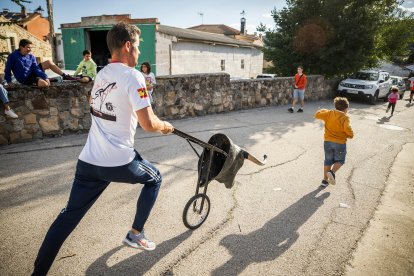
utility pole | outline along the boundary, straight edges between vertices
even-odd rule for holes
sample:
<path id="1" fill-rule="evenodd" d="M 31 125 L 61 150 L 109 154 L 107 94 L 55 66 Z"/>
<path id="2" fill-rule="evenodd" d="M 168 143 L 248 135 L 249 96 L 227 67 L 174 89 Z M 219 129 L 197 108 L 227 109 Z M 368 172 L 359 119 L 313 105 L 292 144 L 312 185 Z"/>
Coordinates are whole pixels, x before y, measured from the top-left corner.
<path id="1" fill-rule="evenodd" d="M 52 55 L 52 59 L 55 64 L 57 64 L 56 49 L 56 38 L 54 30 L 53 15 L 53 6 L 52 1 L 54 0 L 46 0 L 47 5 L 48 19 L 50 28 L 49 35 L 49 39 L 51 47 Z"/>
<path id="2" fill-rule="evenodd" d="M 204 13 L 202 12 L 198 12 L 198 16 L 199 14 L 201 16 L 202 24 L 203 26 L 203 19 Z"/>

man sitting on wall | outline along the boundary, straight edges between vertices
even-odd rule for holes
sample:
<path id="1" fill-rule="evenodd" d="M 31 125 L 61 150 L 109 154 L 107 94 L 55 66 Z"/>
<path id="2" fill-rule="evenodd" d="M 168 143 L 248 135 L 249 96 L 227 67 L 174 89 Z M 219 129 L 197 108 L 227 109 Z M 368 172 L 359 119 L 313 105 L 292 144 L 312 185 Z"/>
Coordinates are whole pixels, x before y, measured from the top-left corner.
<path id="1" fill-rule="evenodd" d="M 39 64 L 38 65 L 36 61 L 35 56 L 30 53 L 31 52 L 32 42 L 27 39 L 22 39 L 19 43 L 19 49 L 14 51 L 8 56 L 5 69 L 5 79 L 9 87 L 13 86 L 12 82 L 11 73 L 12 72 L 17 80 L 21 83 L 27 85 L 35 85 L 39 87 L 45 87 L 50 86 L 50 81 L 48 77 L 44 71 L 50 69 L 57 74 L 63 77 L 64 80 L 75 80 L 75 78 L 63 73 L 59 67 L 55 65 L 52 61 L 48 60 Z"/>

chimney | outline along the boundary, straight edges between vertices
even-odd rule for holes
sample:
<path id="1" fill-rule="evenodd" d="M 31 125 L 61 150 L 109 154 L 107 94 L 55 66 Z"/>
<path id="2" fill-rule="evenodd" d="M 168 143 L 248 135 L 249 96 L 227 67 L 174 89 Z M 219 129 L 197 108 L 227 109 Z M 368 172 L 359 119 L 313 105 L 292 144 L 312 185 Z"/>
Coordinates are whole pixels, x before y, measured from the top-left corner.
<path id="1" fill-rule="evenodd" d="M 27 15 L 26 8 L 24 7 L 21 8 L 21 13 L 26 16 Z"/>
<path id="2" fill-rule="evenodd" d="M 246 20 L 244 16 L 245 15 L 245 11 L 243 10 L 241 13 L 242 17 L 241 19 L 241 23 L 240 32 L 242 35 L 245 34 Z"/>

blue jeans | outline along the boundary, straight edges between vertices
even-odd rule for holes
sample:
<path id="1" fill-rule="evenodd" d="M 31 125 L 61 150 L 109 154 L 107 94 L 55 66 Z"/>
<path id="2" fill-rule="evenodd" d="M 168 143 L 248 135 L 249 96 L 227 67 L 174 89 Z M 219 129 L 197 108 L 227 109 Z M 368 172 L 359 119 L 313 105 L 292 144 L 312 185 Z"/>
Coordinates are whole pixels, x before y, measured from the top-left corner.
<path id="1" fill-rule="evenodd" d="M 4 105 L 5 104 L 9 103 L 8 95 L 6 94 L 8 94 L 6 89 L 3 87 L 4 86 L 0 84 L 0 98 Z"/>
<path id="2" fill-rule="evenodd" d="M 303 89 L 294 89 L 293 94 L 293 98 L 296 100 L 304 100 L 304 96 L 305 90 Z"/>
<path id="3" fill-rule="evenodd" d="M 324 148 L 325 156 L 324 165 L 326 166 L 330 166 L 334 164 L 335 163 L 339 163 L 343 164 L 345 163 L 346 151 L 346 144 L 341 144 L 328 141 L 324 141 Z"/>
<path id="4" fill-rule="evenodd" d="M 157 197 L 162 180 L 160 173 L 152 164 L 145 160 L 136 151 L 136 156 L 134 160 L 125 165 L 116 167 L 103 167 L 97 166 L 78 160 L 75 176 L 67 207 L 63 209 L 51 226 L 41 246 L 35 262 L 35 267 L 32 275 L 46 275 L 50 268 L 60 248 L 64 242 L 90 208 L 110 183 L 111 182 L 121 182 L 133 184 L 139 183 L 144 185 L 138 200 L 136 213 L 132 228 L 142 232 L 145 223 L 149 216 Z"/>

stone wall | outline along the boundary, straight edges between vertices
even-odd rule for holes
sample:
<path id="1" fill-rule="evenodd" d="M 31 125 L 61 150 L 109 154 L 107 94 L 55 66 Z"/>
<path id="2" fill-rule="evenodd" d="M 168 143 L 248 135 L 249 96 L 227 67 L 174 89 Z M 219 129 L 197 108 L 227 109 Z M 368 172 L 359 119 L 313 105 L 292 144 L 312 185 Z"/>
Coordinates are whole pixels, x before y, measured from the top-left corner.
<path id="1" fill-rule="evenodd" d="M 50 87 L 41 89 L 22 85 L 18 85 L 8 92 L 10 104 L 13 109 L 18 115 L 19 119 L 12 119 L 5 116 L 2 108 L 0 119 L 0 145 L 28 141 L 49 136 L 59 136 L 65 133 L 86 131 L 90 128 L 91 122 L 89 107 L 89 93 L 91 89 L 91 84 L 83 85 L 76 83 L 57 83 Z"/>
<path id="2" fill-rule="evenodd" d="M 157 84 L 154 90 L 155 110 L 158 115 L 163 118 L 172 119 L 182 118 L 190 116 L 197 116 L 215 113 L 269 106 L 284 105 L 291 103 L 293 77 L 283 77 L 274 79 L 230 80 L 229 75 L 222 73 L 217 74 L 203 74 L 185 75 L 165 76 L 157 77 Z M 312 101 L 330 98 L 334 96 L 334 92 L 338 84 L 338 80 L 325 80 L 323 76 L 308 76 L 308 83 L 305 95 L 305 101 Z"/>
<path id="3" fill-rule="evenodd" d="M 157 115 L 162 118 L 174 119 L 260 107 L 291 104 L 292 78 L 290 77 L 265 80 L 243 80 L 231 81 L 228 74 L 221 73 L 219 74 L 207 74 L 164 76 L 157 78 L 157 84 L 154 90 L 154 108 Z M 20 85 L 9 91 L 10 105 L 18 115 L 19 119 L 12 119 L 5 116 L 2 108 L 0 114 L 0 145 L 28 141 L 49 136 L 59 136 L 66 133 L 74 133 L 87 131 L 90 127 L 91 121 L 88 98 L 92 87 L 92 83 L 85 85 L 77 83 L 67 83 L 52 83 L 51 87 L 42 89 Z M 311 101 L 329 98 L 333 97 L 338 81 L 332 80 L 326 80 L 321 76 L 308 76 L 308 84 L 305 96 L 305 101 Z"/>

